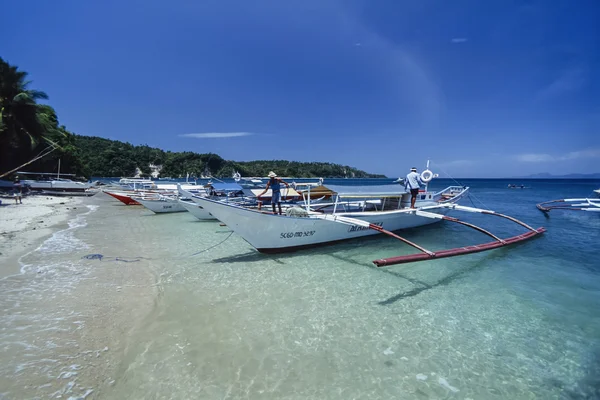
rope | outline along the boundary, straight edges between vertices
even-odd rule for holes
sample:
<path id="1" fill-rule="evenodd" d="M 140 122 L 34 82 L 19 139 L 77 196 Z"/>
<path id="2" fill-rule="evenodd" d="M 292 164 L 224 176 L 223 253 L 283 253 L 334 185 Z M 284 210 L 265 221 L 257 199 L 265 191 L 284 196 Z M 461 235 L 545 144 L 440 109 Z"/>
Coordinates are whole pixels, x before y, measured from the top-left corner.
<path id="1" fill-rule="evenodd" d="M 467 186 L 461 183 L 456 180 L 439 165 L 434 162 L 431 162 L 431 164 L 436 166 L 436 168 L 438 168 L 450 179 L 458 185 L 461 186 L 465 187 Z M 471 198 L 471 196 L 480 203 L 483 207 L 484 208 L 489 209 L 489 208 L 483 201 L 476 197 L 473 193 L 469 191 L 468 196 L 473 206 L 477 208 L 477 207 L 473 202 Z"/>
<path id="2" fill-rule="evenodd" d="M 133 257 L 129 258 L 117 257 L 105 257 L 104 255 L 96 253 L 97 254 L 89 254 L 82 257 L 82 259 L 95 260 L 103 261 L 126 262 L 124 263 L 138 262 L 142 260 L 157 260 L 157 259 L 142 257 Z M 194 253 L 187 256 L 179 257 L 175 259 L 183 259 L 192 257 L 212 249 L 220 245 L 230 238 L 234 232 L 232 230 L 227 237 L 218 243 L 200 251 Z"/>
<path id="3" fill-rule="evenodd" d="M 186 257 L 192 257 L 207 251 L 218 246 L 228 240 L 234 232 L 232 230 L 227 237 L 220 242 L 203 250 L 199 251 L 188 256 Z"/>

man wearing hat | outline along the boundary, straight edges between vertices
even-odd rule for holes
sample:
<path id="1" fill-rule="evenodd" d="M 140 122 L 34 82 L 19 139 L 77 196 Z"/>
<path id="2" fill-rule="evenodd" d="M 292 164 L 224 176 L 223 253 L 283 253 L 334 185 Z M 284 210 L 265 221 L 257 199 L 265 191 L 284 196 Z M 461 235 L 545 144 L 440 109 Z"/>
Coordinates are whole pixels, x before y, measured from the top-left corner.
<path id="1" fill-rule="evenodd" d="M 426 185 L 426 183 L 422 181 L 420 176 L 417 172 L 417 168 L 413 167 L 410 173 L 406 175 L 405 184 L 405 189 L 410 190 L 411 196 L 411 208 L 415 208 L 415 204 L 418 193 L 420 188 L 420 184 Z"/>
<path id="2" fill-rule="evenodd" d="M 281 203 L 281 183 L 285 184 L 287 188 L 289 188 L 289 184 L 283 180 L 277 177 L 277 175 L 271 170 L 267 176 L 271 179 L 267 182 L 266 187 L 262 193 L 257 196 L 259 199 L 270 187 L 272 191 L 271 205 L 272 204 L 273 213 L 276 214 L 276 203 L 278 206 L 280 216 L 282 214 Z"/>

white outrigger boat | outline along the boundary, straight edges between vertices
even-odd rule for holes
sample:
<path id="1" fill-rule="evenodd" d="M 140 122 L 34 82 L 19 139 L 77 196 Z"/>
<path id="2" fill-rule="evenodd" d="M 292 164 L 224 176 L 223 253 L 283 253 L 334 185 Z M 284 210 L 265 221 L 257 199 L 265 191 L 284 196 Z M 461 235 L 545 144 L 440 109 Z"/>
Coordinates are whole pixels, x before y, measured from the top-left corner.
<path id="1" fill-rule="evenodd" d="M 134 197 L 132 198 L 146 208 L 157 214 L 166 213 L 184 212 L 187 211 L 179 202 L 177 198 L 168 196 L 159 195 L 158 198 Z"/>
<path id="2" fill-rule="evenodd" d="M 395 238 L 418 249 L 421 253 L 373 261 L 377 266 L 381 266 L 446 257 L 478 252 L 504 246 L 526 240 L 544 232 L 544 228 L 535 229 L 511 217 L 500 214 L 493 211 L 461 206 L 456 203 L 469 192 L 469 187 L 451 186 L 439 192 L 420 192 L 414 209 L 410 208 L 410 195 L 400 185 L 387 185 L 388 189 L 375 192 L 367 192 L 364 187 L 329 187 L 335 192 L 334 201 L 327 204 L 318 203 L 311 207 L 310 194 L 302 207 L 297 206 L 288 209 L 285 215 L 273 214 L 207 198 L 193 198 L 196 202 L 239 235 L 260 252 L 267 253 L 274 253 L 298 250 L 318 245 L 383 233 Z M 428 225 L 443 220 L 455 222 L 475 229 L 492 237 L 494 242 L 434 252 L 430 251 L 395 234 L 392 231 Z M 506 239 L 502 239 L 479 227 L 445 215 L 451 210 L 457 210 L 499 216 L 513 221 L 528 229 L 527 233 Z M 430 180 L 434 175 L 428 170 L 422 173 Z"/>
<path id="3" fill-rule="evenodd" d="M 594 190 L 594 193 L 600 197 L 600 189 L 596 189 L 598 190 Z"/>
<path id="4" fill-rule="evenodd" d="M 600 199 L 580 198 L 573 198 L 571 199 L 565 199 L 553 200 L 540 203 L 536 205 L 539 210 L 547 214 L 550 211 L 556 209 L 579 211 L 600 212 Z"/>
<path id="5" fill-rule="evenodd" d="M 205 221 L 211 220 L 215 220 L 217 219 L 200 205 L 195 202 L 179 199 L 178 201 L 179 205 L 190 213 L 195 217 L 200 220 Z"/>

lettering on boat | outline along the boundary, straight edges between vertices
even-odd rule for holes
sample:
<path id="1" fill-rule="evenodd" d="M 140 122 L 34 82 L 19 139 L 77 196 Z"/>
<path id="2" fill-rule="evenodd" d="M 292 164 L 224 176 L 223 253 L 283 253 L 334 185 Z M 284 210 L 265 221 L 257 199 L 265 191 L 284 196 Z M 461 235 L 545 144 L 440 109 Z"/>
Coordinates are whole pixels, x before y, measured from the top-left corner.
<path id="1" fill-rule="evenodd" d="M 304 237 L 313 236 L 315 232 L 314 230 L 312 231 L 308 231 L 288 232 L 284 232 L 280 233 L 280 238 L 283 239 L 297 238 Z"/>
<path id="2" fill-rule="evenodd" d="M 361 231 L 371 229 L 368 227 L 366 227 L 355 225 L 349 227 L 348 232 L 350 232 Z M 382 227 L 383 223 L 384 222 L 376 222 L 374 223 L 371 224 L 377 226 Z"/>
<path id="3" fill-rule="evenodd" d="M 170 209 L 173 207 L 170 205 L 163 205 L 163 209 Z"/>

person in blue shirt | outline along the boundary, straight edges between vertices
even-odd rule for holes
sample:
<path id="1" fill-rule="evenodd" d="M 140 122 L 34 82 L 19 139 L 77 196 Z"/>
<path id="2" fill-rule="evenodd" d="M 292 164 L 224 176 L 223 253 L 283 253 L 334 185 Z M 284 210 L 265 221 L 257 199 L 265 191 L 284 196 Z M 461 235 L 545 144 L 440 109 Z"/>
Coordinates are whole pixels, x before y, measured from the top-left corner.
<path id="1" fill-rule="evenodd" d="M 420 188 L 420 184 L 425 185 L 427 184 L 422 181 L 420 174 L 417 173 L 417 170 L 414 166 L 406 177 L 405 182 L 405 188 L 410 191 L 411 195 L 411 208 L 415 208 L 415 204 L 418 193 Z"/>
<path id="2" fill-rule="evenodd" d="M 256 197 L 259 198 L 270 188 L 272 191 L 271 205 L 272 203 L 273 214 L 276 214 L 276 203 L 279 210 L 279 214 L 282 215 L 281 200 L 281 184 L 283 183 L 289 189 L 289 184 L 282 179 L 277 177 L 277 175 L 271 170 L 268 175 L 270 179 L 267 183 L 266 187 L 262 193 Z"/>

